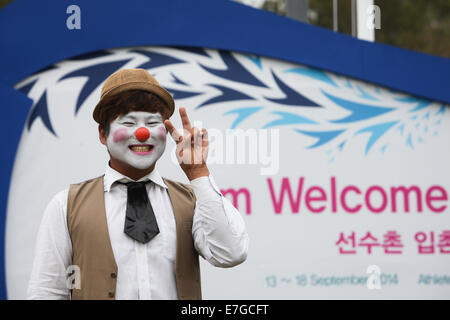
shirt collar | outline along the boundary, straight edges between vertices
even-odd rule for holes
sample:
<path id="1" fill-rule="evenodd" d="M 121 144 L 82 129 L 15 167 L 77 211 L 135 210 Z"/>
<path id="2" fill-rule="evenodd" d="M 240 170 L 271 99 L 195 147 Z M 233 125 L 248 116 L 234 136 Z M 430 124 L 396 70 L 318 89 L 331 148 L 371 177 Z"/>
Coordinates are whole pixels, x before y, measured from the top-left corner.
<path id="1" fill-rule="evenodd" d="M 109 192 L 114 182 L 118 181 L 123 182 L 130 182 L 135 181 L 130 178 L 122 174 L 109 166 L 109 162 L 106 166 L 104 178 L 104 191 Z M 150 180 L 156 184 L 162 187 L 167 189 L 167 186 L 158 172 L 155 167 L 155 169 L 145 176 L 139 179 L 138 181 L 145 181 Z"/>

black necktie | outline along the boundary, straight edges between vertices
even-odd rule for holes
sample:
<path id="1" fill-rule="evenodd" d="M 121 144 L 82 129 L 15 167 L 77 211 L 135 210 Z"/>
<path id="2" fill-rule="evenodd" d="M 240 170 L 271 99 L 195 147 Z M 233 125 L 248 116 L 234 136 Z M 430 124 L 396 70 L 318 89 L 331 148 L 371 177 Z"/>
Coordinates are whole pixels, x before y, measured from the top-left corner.
<path id="1" fill-rule="evenodd" d="M 145 184 L 151 181 L 149 179 L 148 181 L 124 183 L 118 182 L 127 186 L 127 204 L 124 231 L 130 237 L 142 243 L 147 243 L 159 233 L 159 230 L 153 209 L 149 200 Z"/>

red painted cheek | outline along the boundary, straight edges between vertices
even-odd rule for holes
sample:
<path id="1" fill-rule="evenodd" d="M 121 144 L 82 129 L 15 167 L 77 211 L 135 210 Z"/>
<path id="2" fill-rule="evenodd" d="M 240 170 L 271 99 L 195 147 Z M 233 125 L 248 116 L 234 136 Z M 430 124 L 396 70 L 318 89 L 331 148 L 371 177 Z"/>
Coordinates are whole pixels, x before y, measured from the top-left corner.
<path id="1" fill-rule="evenodd" d="M 165 140 L 166 138 L 166 129 L 163 127 L 159 127 L 158 130 L 158 135 L 160 139 Z"/>
<path id="2" fill-rule="evenodd" d="M 129 138 L 129 134 L 127 129 L 123 128 L 120 128 L 114 132 L 113 139 L 114 143 L 125 140 Z"/>

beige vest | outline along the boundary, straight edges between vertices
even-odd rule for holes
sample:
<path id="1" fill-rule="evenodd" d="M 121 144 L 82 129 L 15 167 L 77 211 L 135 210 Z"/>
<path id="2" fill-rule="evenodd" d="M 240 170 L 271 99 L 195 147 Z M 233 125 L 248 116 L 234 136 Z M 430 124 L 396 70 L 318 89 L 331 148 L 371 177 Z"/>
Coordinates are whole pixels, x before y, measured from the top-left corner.
<path id="1" fill-rule="evenodd" d="M 80 183 L 71 185 L 68 193 L 67 218 L 68 228 L 72 244 L 72 264 L 80 267 L 81 279 L 81 289 L 72 289 L 72 299 L 77 300 L 81 299 L 110 300 L 115 299 L 116 281 L 118 271 L 110 241 L 106 217 L 104 197 L 104 188 L 103 175 Z M 198 254 L 194 247 L 192 232 L 192 226 L 195 203 L 195 195 L 189 186 L 166 179 L 163 179 L 168 188 L 169 197 L 171 201 L 176 223 L 176 256 L 174 269 L 176 278 L 177 289 L 179 298 L 193 300 L 201 299 L 201 290 L 199 260 Z"/>

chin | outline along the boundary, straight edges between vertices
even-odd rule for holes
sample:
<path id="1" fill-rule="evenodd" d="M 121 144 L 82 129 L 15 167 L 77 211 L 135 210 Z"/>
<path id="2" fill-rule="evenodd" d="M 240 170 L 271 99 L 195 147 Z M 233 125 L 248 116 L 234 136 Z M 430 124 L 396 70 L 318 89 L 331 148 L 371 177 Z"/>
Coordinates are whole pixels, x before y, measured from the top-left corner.
<path id="1" fill-rule="evenodd" d="M 150 168 L 155 164 L 153 163 L 149 165 L 148 164 L 146 165 L 138 165 L 128 164 L 131 166 L 136 169 L 142 170 L 146 170 Z"/>
<path id="2" fill-rule="evenodd" d="M 120 162 L 122 167 L 129 167 L 130 169 L 141 170 L 146 170 L 150 168 L 154 165 L 155 165 L 157 159 L 131 159 L 127 159 L 123 157 L 114 157 L 115 162 Z"/>
<path id="3" fill-rule="evenodd" d="M 156 161 L 152 161 L 150 162 L 148 161 L 136 162 L 132 161 L 134 162 L 124 162 L 128 165 L 134 168 L 134 169 L 145 170 L 151 168 L 154 164 L 155 166 Z"/>

